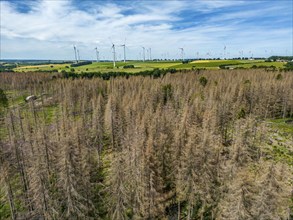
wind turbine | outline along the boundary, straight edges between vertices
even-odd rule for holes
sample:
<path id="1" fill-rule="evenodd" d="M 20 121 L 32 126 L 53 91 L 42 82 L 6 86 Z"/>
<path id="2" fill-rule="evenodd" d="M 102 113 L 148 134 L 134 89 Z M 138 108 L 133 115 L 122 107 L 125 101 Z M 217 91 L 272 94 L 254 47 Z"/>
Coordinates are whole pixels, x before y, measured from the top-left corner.
<path id="1" fill-rule="evenodd" d="M 226 59 L 226 45 L 224 45 L 224 59 Z"/>
<path id="2" fill-rule="evenodd" d="M 126 39 L 125 37 L 124 44 L 123 44 L 119 46 L 123 47 L 124 57 L 124 64 L 126 61 Z"/>
<path id="3" fill-rule="evenodd" d="M 113 57 L 113 68 L 117 67 L 116 66 L 116 58 L 115 45 L 116 44 L 112 43 Z"/>
<path id="4" fill-rule="evenodd" d="M 184 48 L 179 48 L 181 51 L 181 58 L 183 62 L 184 59 Z"/>
<path id="5" fill-rule="evenodd" d="M 241 55 L 241 61 L 243 58 L 243 51 L 239 51 L 240 57 Z"/>
<path id="6" fill-rule="evenodd" d="M 210 57 L 206 59 L 211 59 L 211 52 L 207 52 L 206 55 L 206 57 Z"/>
<path id="7" fill-rule="evenodd" d="M 145 62 L 145 47 L 142 47 L 143 51 L 143 62 Z"/>
<path id="8" fill-rule="evenodd" d="M 116 56 L 115 45 L 112 41 L 111 37 L 109 37 L 109 39 L 112 45 L 111 50 L 112 48 L 113 56 L 113 68 L 117 67 L 116 66 Z"/>
<path id="9" fill-rule="evenodd" d="M 124 57 L 124 64 L 126 61 L 126 45 L 124 44 L 119 46 L 123 47 Z"/>
<path id="10" fill-rule="evenodd" d="M 99 62 L 99 52 L 96 46 L 95 51 L 96 49 L 97 62 Z"/>
<path id="11" fill-rule="evenodd" d="M 249 51 L 250 56 L 251 55 L 250 59 L 253 59 L 253 55 L 252 51 Z"/>
<path id="12" fill-rule="evenodd" d="M 77 50 L 75 45 L 72 47 L 74 48 L 75 56 L 76 64 L 78 62 L 77 57 Z"/>
<path id="13" fill-rule="evenodd" d="M 79 63 L 80 59 L 79 48 L 78 50 L 77 48 L 78 61 Z"/>
<path id="14" fill-rule="evenodd" d="M 152 48 L 149 48 L 149 52 L 150 60 L 152 60 L 151 49 Z"/>

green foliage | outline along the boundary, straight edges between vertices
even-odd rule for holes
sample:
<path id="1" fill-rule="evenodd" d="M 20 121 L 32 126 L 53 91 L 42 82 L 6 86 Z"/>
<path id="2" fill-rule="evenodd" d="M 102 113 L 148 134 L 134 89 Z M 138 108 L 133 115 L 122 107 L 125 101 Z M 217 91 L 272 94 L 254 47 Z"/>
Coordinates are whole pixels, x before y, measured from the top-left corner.
<path id="1" fill-rule="evenodd" d="M 292 124 L 293 118 L 282 118 L 280 119 L 273 119 L 269 121 L 273 124 L 271 124 L 273 128 L 276 128 L 283 133 L 287 133 L 288 134 L 293 135 L 293 122 Z"/>
<path id="2" fill-rule="evenodd" d="M 225 66 L 227 65 L 219 65 L 219 68 L 222 69 L 228 69 L 230 68 Z"/>
<path id="3" fill-rule="evenodd" d="M 283 146 L 277 145 L 279 146 L 273 146 L 272 151 L 273 157 L 274 155 L 274 160 L 279 161 L 281 161 L 286 163 L 291 166 L 293 165 L 293 159 L 292 154 L 293 156 L 293 151 L 291 151 L 287 148 Z"/>
<path id="4" fill-rule="evenodd" d="M 133 209 L 132 208 L 128 208 L 126 211 L 126 217 L 127 215 L 128 219 L 132 219 L 134 214 L 133 211 Z"/>
<path id="5" fill-rule="evenodd" d="M 285 64 L 285 68 L 284 69 L 288 71 L 292 71 L 293 69 L 293 62 L 288 62 Z"/>
<path id="6" fill-rule="evenodd" d="M 15 72 L 12 70 L 18 66 L 15 64 L 0 64 L 0 72 Z"/>
<path id="7" fill-rule="evenodd" d="M 267 59 L 269 60 L 284 60 L 289 61 L 293 60 L 293 56 L 272 56 Z"/>
<path id="8" fill-rule="evenodd" d="M 203 76 L 201 77 L 200 77 L 199 81 L 202 86 L 205 87 L 208 82 L 207 78 Z"/>
<path id="9" fill-rule="evenodd" d="M 288 67 L 293 67 L 293 62 L 287 62 L 285 66 Z"/>
<path id="10" fill-rule="evenodd" d="M 8 203 L 3 203 L 0 199 L 0 220 L 5 219 L 9 219 L 10 215 L 10 208 Z"/>
<path id="11" fill-rule="evenodd" d="M 117 72 L 111 71 L 106 73 L 98 72 L 85 72 L 79 73 L 69 72 L 63 71 L 62 74 L 63 78 L 101 78 L 105 80 L 109 80 L 112 76 L 114 78 L 117 77 L 124 77 L 128 78 L 130 76 L 145 76 L 143 77 L 149 76 L 154 78 L 158 78 L 167 74 L 167 73 L 171 73 L 172 74 L 178 72 L 178 70 L 174 69 L 162 69 L 156 68 L 152 70 L 150 70 L 142 71 L 134 73 L 124 72 Z"/>
<path id="12" fill-rule="evenodd" d="M 8 99 L 4 91 L 4 89 L 3 91 L 0 87 L 0 107 L 4 107 L 4 108 L 8 107 Z"/>
<path id="13" fill-rule="evenodd" d="M 173 88 L 171 84 L 167 84 L 162 87 L 163 97 L 164 104 L 166 104 L 168 100 L 170 100 L 172 98 L 173 94 Z"/>
<path id="14" fill-rule="evenodd" d="M 244 108 L 241 108 L 239 112 L 238 113 L 238 117 L 237 118 L 239 119 L 247 117 L 246 116 L 246 112 Z"/>
<path id="15" fill-rule="evenodd" d="M 135 68 L 134 65 L 131 64 L 123 66 L 124 69 L 133 68 Z"/>
<path id="16" fill-rule="evenodd" d="M 276 80 L 282 80 L 283 79 L 283 75 L 280 73 L 276 76 Z"/>
<path id="17" fill-rule="evenodd" d="M 79 67 L 80 66 L 92 64 L 92 61 L 84 61 L 76 63 L 69 65 L 72 67 Z"/>
<path id="18" fill-rule="evenodd" d="M 249 85 L 251 84 L 251 81 L 250 80 L 246 80 L 245 79 L 244 84 Z"/>

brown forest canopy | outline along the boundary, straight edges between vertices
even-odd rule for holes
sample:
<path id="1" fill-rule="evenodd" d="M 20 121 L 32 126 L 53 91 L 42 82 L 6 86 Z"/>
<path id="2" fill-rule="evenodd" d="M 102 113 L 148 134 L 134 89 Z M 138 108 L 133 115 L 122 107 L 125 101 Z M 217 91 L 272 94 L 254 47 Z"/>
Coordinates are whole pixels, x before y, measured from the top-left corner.
<path id="1" fill-rule="evenodd" d="M 125 78 L 121 77 L 105 81 L 101 79 L 63 79 L 43 73 L 0 73 L 0 86 L 8 98 L 8 104 L 0 108 L 0 219 L 180 219 L 290 219 L 290 200 L 292 173 L 292 157 L 279 161 L 275 156 L 273 146 L 277 137 L 267 123 L 268 118 L 290 118 L 293 114 L 293 72 L 282 73 L 257 70 L 220 70 L 169 74 L 156 79 L 141 76 Z M 28 102 L 22 101 L 29 95 L 35 95 L 38 99 Z"/>

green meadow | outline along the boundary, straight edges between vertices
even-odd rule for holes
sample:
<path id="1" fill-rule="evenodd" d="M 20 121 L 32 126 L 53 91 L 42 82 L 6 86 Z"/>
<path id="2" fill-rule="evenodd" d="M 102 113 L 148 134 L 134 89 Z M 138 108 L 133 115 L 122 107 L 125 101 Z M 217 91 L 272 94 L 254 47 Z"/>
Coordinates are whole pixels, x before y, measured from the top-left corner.
<path id="1" fill-rule="evenodd" d="M 241 67 L 244 68 L 251 68 L 255 65 L 256 67 L 263 66 L 268 66 L 266 67 L 274 66 L 277 68 L 282 68 L 286 64 L 283 62 L 264 62 L 264 60 L 199 60 L 193 61 L 184 64 L 180 61 L 148 61 L 144 62 L 140 61 L 129 61 L 125 62 L 117 61 L 115 69 L 112 62 L 93 62 L 92 64 L 75 67 L 71 67 L 70 63 L 60 64 L 33 65 L 26 65 L 14 68 L 14 71 L 20 72 L 43 71 L 57 71 L 59 72 L 64 71 L 68 72 L 73 71 L 78 73 L 85 72 L 108 72 L 112 71 L 123 72 L 134 72 L 132 73 L 148 70 L 152 70 L 156 68 L 163 69 L 173 68 L 176 69 L 220 69 L 220 66 L 232 67 L 237 68 Z M 124 68 L 125 65 L 133 65 L 135 68 Z"/>

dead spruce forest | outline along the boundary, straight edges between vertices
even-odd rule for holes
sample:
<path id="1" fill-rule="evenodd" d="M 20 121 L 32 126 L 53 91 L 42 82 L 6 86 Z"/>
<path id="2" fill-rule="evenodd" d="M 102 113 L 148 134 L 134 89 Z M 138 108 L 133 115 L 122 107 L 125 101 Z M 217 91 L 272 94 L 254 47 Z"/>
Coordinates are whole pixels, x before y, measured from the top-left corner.
<path id="1" fill-rule="evenodd" d="M 0 73 L 1 102 L 0 115 L 0 219 L 70 220 L 79 219 L 177 219 L 263 220 L 276 219 L 292 219 L 292 149 L 293 143 L 292 132 L 274 126 L 274 120 L 285 119 L 292 124 L 293 108 L 293 72 L 269 72 L 262 70 L 225 70 L 211 71 L 205 70 L 168 74 L 155 78 L 151 76 L 116 77 L 105 80 L 99 78 L 87 79 L 67 79 L 59 75 L 52 77 L 51 73 Z M 25 101 L 26 96 L 35 95 L 31 100 Z"/>

